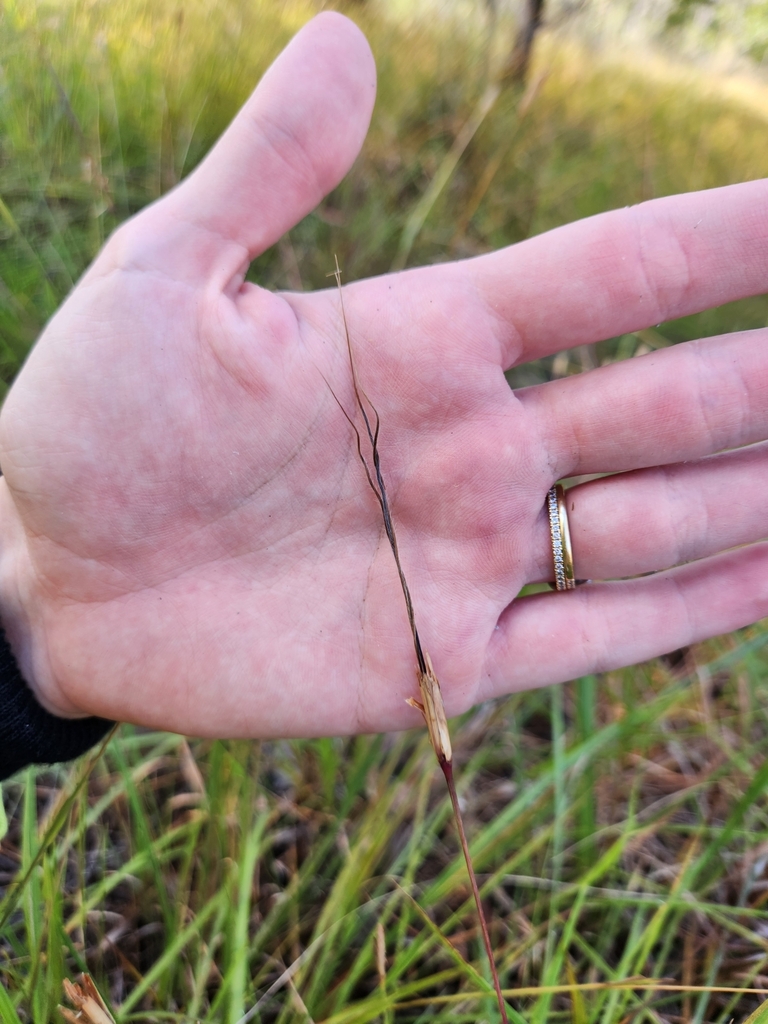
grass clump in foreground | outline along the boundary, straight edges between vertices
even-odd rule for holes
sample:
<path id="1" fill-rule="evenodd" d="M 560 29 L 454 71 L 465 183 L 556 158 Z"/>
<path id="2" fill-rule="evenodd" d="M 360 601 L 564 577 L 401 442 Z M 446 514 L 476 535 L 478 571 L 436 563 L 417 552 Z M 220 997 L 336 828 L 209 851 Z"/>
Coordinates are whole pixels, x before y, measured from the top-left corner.
<path id="1" fill-rule="evenodd" d="M 26 773 L 6 792 L 12 821 L 0 864 L 6 896 L 0 911 L 1 1020 L 53 1020 L 63 977 L 88 968 L 119 1022 L 133 1020 L 238 1021 L 257 1004 L 261 1021 L 473 1021 L 498 1019 L 471 895 L 445 792 L 426 735 L 260 744 L 195 742 L 122 728 L 82 787 L 83 767 Z M 697 649 L 694 675 L 677 676 L 659 664 L 509 699 L 465 716 L 453 733 L 458 787 L 505 993 L 518 1021 L 729 1020 L 746 1016 L 761 997 L 716 989 L 760 989 L 768 980 L 765 848 L 768 837 L 766 738 L 766 634 L 757 629 Z M 658 981 L 635 989 L 605 985 L 639 977 Z"/>
<path id="2" fill-rule="evenodd" d="M 25 773 L 4 789 L 9 828 L 0 850 L 0 1021 L 55 1021 L 64 978 L 89 970 L 118 1021 L 143 1020 L 385 1022 L 494 1020 L 494 1002 L 461 855 L 426 735 L 260 744 L 199 742 L 122 727 L 96 764 Z M 498 702 L 464 716 L 453 733 L 459 790 L 507 1001 L 520 1022 L 742 1021 L 762 998 L 742 991 L 768 986 L 766 694 L 766 632 L 758 626 L 668 660 Z M 473 254 L 584 215 L 669 192 L 717 185 L 766 173 L 764 114 L 675 79 L 665 84 L 545 37 L 532 74 L 546 73 L 522 118 L 519 92 L 500 90 L 458 161 L 445 163 L 488 86 L 477 42 L 446 25 L 400 27 L 370 8 L 355 9 L 372 41 L 382 79 L 370 142 L 348 179 L 280 245 L 256 261 L 251 276 L 271 287 L 322 287 L 334 251 L 351 278 L 386 270 L 405 253 L 410 264 Z M 201 158 L 277 50 L 312 11 L 311 5 L 223 0 L 213 8 L 200 3 L 42 4 L 7 2 L 0 26 L 0 365 L 7 385 L 37 333 L 113 226 L 170 187 Z M 766 324 L 768 303 L 761 297 L 515 370 L 512 381 L 523 384 L 703 334 Z"/>

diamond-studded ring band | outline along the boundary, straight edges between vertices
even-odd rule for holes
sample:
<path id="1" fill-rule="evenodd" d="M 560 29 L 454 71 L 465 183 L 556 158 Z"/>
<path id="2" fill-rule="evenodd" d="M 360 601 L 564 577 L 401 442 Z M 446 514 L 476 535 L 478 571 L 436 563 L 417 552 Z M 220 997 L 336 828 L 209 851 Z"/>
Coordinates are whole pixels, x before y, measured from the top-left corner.
<path id="1" fill-rule="evenodd" d="M 570 534 L 563 487 L 558 483 L 550 489 L 547 495 L 547 507 L 552 545 L 555 580 L 555 590 L 562 591 L 574 589 L 576 584 Z"/>

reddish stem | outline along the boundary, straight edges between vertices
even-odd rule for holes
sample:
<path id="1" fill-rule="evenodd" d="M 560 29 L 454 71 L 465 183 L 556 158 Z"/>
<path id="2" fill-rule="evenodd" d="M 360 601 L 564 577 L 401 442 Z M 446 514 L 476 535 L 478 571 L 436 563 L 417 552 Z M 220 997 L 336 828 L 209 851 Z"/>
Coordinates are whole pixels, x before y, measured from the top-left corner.
<path id="1" fill-rule="evenodd" d="M 463 853 L 477 910 L 485 948 L 491 971 L 501 1016 L 503 1024 L 509 1024 L 505 1003 L 501 988 L 490 937 L 467 841 L 453 775 L 452 763 L 442 758 L 438 758 L 439 762 L 447 783 Z"/>

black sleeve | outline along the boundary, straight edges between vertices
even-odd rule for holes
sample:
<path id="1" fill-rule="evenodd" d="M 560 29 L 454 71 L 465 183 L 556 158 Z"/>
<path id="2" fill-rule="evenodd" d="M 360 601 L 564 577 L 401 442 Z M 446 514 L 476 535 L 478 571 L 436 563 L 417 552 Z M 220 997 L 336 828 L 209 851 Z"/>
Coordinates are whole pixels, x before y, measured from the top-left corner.
<path id="1" fill-rule="evenodd" d="M 0 627 L 0 782 L 30 764 L 51 764 L 76 758 L 102 739 L 114 723 L 100 718 L 68 719 L 55 716 L 38 704 L 20 672 L 16 660 L 3 631 Z"/>

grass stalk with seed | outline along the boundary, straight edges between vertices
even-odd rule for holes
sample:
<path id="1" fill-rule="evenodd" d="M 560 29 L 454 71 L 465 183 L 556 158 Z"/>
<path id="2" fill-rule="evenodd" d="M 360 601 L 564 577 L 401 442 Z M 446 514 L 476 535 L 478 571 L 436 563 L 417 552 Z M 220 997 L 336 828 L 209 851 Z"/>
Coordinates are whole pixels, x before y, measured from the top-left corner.
<path id="1" fill-rule="evenodd" d="M 378 412 L 361 385 L 358 375 L 344 305 L 339 263 L 337 258 L 333 275 L 338 288 L 343 326 L 352 380 L 355 405 L 363 420 L 365 441 L 355 422 L 334 393 L 335 398 L 355 434 L 358 455 L 364 468 L 367 480 L 380 508 L 387 537 L 395 562 L 404 598 L 415 651 L 420 699 L 408 698 L 407 703 L 420 711 L 424 718 L 432 746 L 447 784 L 458 834 L 468 873 L 503 1024 L 509 1024 L 486 919 L 467 841 L 453 773 L 451 739 L 440 686 L 428 652 L 423 649 L 417 627 L 412 599 L 400 557 L 396 533 L 381 467 L 379 447 L 380 419 Z"/>

